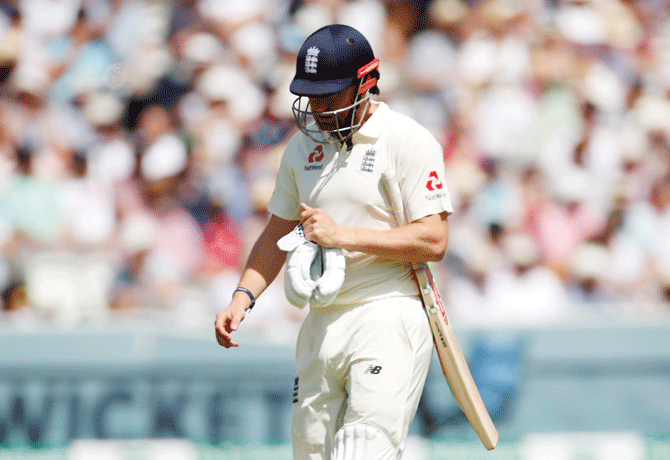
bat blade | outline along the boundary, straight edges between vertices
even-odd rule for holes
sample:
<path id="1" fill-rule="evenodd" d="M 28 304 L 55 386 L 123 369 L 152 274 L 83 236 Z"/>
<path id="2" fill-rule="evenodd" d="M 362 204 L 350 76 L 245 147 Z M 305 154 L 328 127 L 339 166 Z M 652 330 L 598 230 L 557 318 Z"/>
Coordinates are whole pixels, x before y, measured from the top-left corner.
<path id="1" fill-rule="evenodd" d="M 440 295 L 429 267 L 424 263 L 412 264 L 419 287 L 420 294 L 429 320 L 439 361 L 447 382 L 456 401 L 485 447 L 490 450 L 496 447 L 499 436 L 478 390 L 447 315 Z M 393 171 L 386 171 L 381 175 L 397 220 L 400 226 L 407 222 L 400 190 Z"/>
<path id="2" fill-rule="evenodd" d="M 489 451 L 497 446 L 498 439 L 498 433 L 481 397 L 454 331 L 447 316 L 438 291 L 434 283 L 429 267 L 424 264 L 414 268 L 420 286 L 431 286 L 430 295 L 422 296 L 430 322 L 439 361 L 454 398 L 484 445 Z"/>

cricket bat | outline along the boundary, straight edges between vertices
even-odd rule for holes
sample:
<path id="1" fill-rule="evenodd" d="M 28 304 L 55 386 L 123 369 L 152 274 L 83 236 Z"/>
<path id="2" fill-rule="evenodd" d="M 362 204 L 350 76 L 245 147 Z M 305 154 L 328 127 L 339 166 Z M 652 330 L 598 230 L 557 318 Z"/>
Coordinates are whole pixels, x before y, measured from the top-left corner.
<path id="1" fill-rule="evenodd" d="M 424 307 L 428 316 L 440 364 L 449 386 L 456 401 L 487 450 L 495 448 L 498 442 L 498 434 L 473 378 L 446 313 L 439 291 L 434 280 L 430 269 L 426 263 L 413 263 L 412 267 L 415 273 Z M 399 225 L 403 225 L 407 223 L 402 197 L 399 185 L 392 170 L 387 170 L 381 175 L 394 212 Z"/>

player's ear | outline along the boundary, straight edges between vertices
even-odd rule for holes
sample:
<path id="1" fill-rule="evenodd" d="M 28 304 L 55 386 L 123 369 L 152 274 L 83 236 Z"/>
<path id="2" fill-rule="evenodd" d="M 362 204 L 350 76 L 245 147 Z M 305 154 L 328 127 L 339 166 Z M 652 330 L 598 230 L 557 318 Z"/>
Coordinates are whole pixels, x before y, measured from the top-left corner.
<path id="1" fill-rule="evenodd" d="M 380 76 L 379 69 L 375 69 L 368 74 L 367 79 L 376 79 L 378 83 Z M 371 94 L 377 95 L 381 94 L 379 89 L 378 84 L 376 84 L 369 90 Z"/>

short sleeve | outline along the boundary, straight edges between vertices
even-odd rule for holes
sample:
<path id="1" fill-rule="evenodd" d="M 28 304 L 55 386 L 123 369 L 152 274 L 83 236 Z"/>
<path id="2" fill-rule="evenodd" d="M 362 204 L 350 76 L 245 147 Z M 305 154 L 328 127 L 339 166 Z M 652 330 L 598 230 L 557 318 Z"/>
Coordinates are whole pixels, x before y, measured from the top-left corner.
<path id="1" fill-rule="evenodd" d="M 446 212 L 450 215 L 453 211 L 447 186 L 442 148 L 429 131 L 424 128 L 417 123 L 409 123 L 409 129 L 398 138 L 394 149 L 396 172 L 409 220 L 413 221 L 426 216 Z"/>
<path id="2" fill-rule="evenodd" d="M 275 188 L 268 204 L 268 210 L 274 215 L 286 220 L 300 220 L 300 201 L 294 173 L 290 165 L 290 156 L 294 154 L 294 149 L 292 141 L 287 147 L 282 157 L 276 181 Z"/>

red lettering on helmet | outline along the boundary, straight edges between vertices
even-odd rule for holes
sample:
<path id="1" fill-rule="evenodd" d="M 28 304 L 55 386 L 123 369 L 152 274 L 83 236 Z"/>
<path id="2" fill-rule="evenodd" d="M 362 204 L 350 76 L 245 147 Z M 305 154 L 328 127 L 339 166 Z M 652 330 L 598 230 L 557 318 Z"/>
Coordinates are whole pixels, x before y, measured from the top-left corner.
<path id="1" fill-rule="evenodd" d="M 322 161 L 324 156 L 323 149 L 322 145 L 318 145 L 310 154 L 308 158 L 309 163 L 318 162 Z"/>
<path id="2" fill-rule="evenodd" d="M 370 78 L 368 81 L 361 85 L 358 91 L 358 94 L 363 94 L 369 90 L 371 88 L 376 85 L 378 79 L 374 78 Z"/>
<path id="3" fill-rule="evenodd" d="M 373 70 L 379 67 L 379 60 L 380 59 L 376 58 L 374 60 L 358 69 L 357 76 L 359 79 Z"/>
<path id="4" fill-rule="evenodd" d="M 440 180 L 438 176 L 437 171 L 432 171 L 429 175 L 429 179 L 427 182 L 426 186 L 429 191 L 433 191 L 436 189 L 442 189 L 443 185 L 441 180 Z"/>

